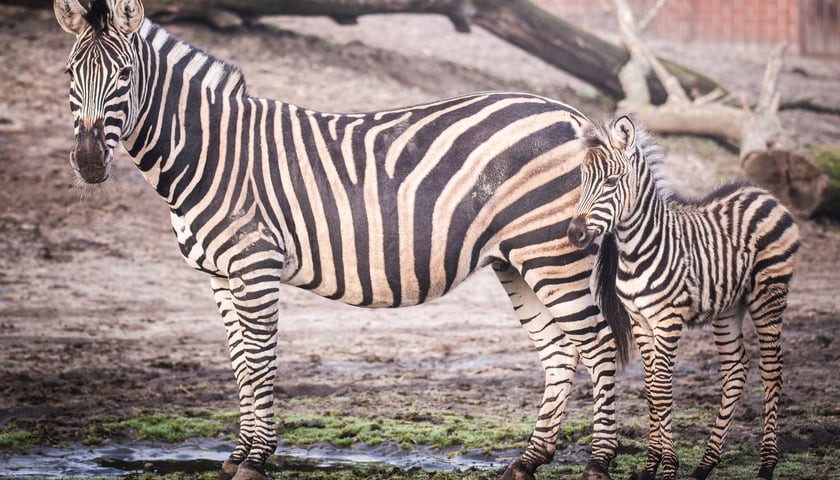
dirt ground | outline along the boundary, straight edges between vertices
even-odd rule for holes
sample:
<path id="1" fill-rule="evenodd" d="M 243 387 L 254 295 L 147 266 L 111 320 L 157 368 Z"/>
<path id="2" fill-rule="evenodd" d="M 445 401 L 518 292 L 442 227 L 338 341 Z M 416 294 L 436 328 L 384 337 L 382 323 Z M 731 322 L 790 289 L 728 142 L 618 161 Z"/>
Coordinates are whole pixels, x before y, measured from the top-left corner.
<path id="1" fill-rule="evenodd" d="M 0 431 L 9 421 L 35 425 L 44 442 L 80 441 L 88 419 L 98 416 L 125 417 L 141 411 L 163 411 L 173 408 L 235 408 L 235 387 L 226 356 L 225 337 L 205 275 L 190 270 L 180 258 L 165 207 L 122 151 L 115 163 L 115 178 L 98 189 L 75 189 L 67 155 L 72 145 L 72 123 L 67 104 L 64 66 L 73 38 L 59 29 L 51 11 L 36 11 L 0 6 L 0 413 Z M 282 398 L 348 397 L 350 407 L 372 414 L 420 406 L 469 413 L 509 411 L 536 416 L 543 378 L 538 359 L 492 274 L 483 271 L 442 300 L 405 310 L 363 310 L 336 304 L 290 287 L 285 293 L 281 312 L 280 375 L 277 388 Z M 363 17 L 359 26 L 340 27 L 325 19 L 273 18 L 270 28 L 221 34 L 197 25 L 170 25 L 167 29 L 219 57 L 233 60 L 243 68 L 251 93 L 328 111 L 370 110 L 487 89 L 532 91 L 566 101 L 596 120 L 607 117 L 611 110 L 590 88 L 480 30 L 470 35 L 456 34 L 446 19 L 428 16 Z M 780 426 L 785 454 L 840 446 L 840 348 L 835 337 L 840 321 L 840 229 L 801 219 L 804 243 L 786 320 L 783 344 L 786 367 Z M 677 409 L 699 408 L 711 415 L 719 401 L 717 362 L 710 331 L 689 331 L 682 341 L 675 388 Z M 762 73 L 764 55 L 754 51 L 696 46 L 656 45 L 658 52 L 706 72 L 737 94 L 754 99 Z M 682 190 L 696 192 L 738 173 L 735 155 L 707 139 L 664 138 L 670 175 Z M 807 97 L 840 108 L 840 63 L 789 57 L 782 79 L 783 93 L 791 98 Z M 802 145 L 840 143 L 840 117 L 788 110 L 781 115 L 785 127 L 796 130 Z M 619 397 L 625 434 L 645 436 L 636 426 L 646 422 L 639 358 L 619 378 Z M 748 388 L 730 437 L 733 443 L 756 443 L 762 403 L 755 360 Z M 580 369 L 568 410 L 580 418 L 591 410 L 589 377 Z M 677 435 L 708 435 L 706 421 Z M 746 328 L 754 358 L 757 351 L 751 326 Z"/>

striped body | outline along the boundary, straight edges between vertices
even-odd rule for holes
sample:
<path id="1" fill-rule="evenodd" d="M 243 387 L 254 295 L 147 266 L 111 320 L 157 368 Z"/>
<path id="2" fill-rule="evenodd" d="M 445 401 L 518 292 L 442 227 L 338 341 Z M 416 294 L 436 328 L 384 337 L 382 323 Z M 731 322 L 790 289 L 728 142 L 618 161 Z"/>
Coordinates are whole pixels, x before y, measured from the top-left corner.
<path id="1" fill-rule="evenodd" d="M 633 331 L 645 364 L 646 391 L 652 417 L 648 461 L 641 478 L 652 479 L 661 463 L 665 479 L 676 478 L 677 459 L 671 438 L 672 368 L 682 327 L 712 325 L 720 358 L 723 383 L 722 403 L 705 456 L 691 478 L 702 480 L 717 465 L 735 405 L 743 390 L 749 363 L 743 344 L 742 319 L 748 311 L 755 324 L 761 348 L 761 375 L 765 388 L 766 414 L 759 477 L 769 479 L 778 460 L 775 427 L 781 381 L 781 323 L 799 244 L 799 232 L 790 213 L 770 193 L 744 182 L 725 184 L 698 201 L 687 201 L 670 192 L 661 177 L 661 151 L 644 132 L 638 131 L 625 116 L 606 129 L 594 128 L 587 135 L 588 151 L 582 169 L 582 195 L 569 237 L 582 246 L 597 235 L 607 234 L 601 250 L 618 249 L 610 267 L 605 269 L 601 281 L 614 281 L 615 293 L 632 321 Z M 598 296 L 610 295 L 611 286 L 598 286 Z"/>
<path id="2" fill-rule="evenodd" d="M 547 379 L 538 421 L 524 454 L 510 466 L 502 478 L 533 478 L 534 469 L 552 459 L 560 432 L 560 421 L 579 359 L 592 376 L 595 411 L 592 455 L 582 479 L 604 479 L 616 447 L 613 389 L 617 348 L 610 326 L 593 303 L 588 284 L 595 257 L 572 246 L 564 235 L 578 197 L 579 167 L 585 149 L 581 135 L 588 122 L 578 111 L 559 102 L 528 94 L 481 93 L 405 108 L 361 114 L 320 113 L 278 101 L 248 96 L 241 71 L 179 40 L 142 17 L 142 6 L 135 0 L 97 1 L 86 11 L 74 0 L 55 0 L 58 22 L 78 37 L 67 68 L 71 73 L 71 107 L 76 119 L 77 144 L 94 145 L 74 157 L 80 178 L 90 183 L 107 180 L 111 149 L 121 140 L 142 173 L 170 207 L 173 228 L 187 263 L 207 273 L 228 334 L 230 356 L 239 389 L 240 429 L 238 445 L 224 466 L 222 478 L 262 479 L 261 466 L 276 447 L 273 404 L 278 310 L 283 284 L 297 286 L 345 303 L 370 307 L 397 307 L 419 304 L 445 294 L 477 269 L 491 264 L 539 353 Z"/>

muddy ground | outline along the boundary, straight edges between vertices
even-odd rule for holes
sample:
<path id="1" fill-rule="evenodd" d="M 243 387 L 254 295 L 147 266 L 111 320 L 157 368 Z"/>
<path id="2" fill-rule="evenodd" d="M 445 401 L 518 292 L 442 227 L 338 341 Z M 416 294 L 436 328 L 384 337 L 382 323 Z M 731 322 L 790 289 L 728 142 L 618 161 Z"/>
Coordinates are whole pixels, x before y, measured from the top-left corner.
<path id="1" fill-rule="evenodd" d="M 43 443 L 80 442 L 91 418 L 121 418 L 145 412 L 208 408 L 233 410 L 236 390 L 227 362 L 224 332 L 205 276 L 188 268 L 179 255 L 165 207 L 122 152 L 116 162 L 114 179 L 98 189 L 75 189 L 67 156 L 72 144 L 72 124 L 67 105 L 64 66 L 73 39 L 57 26 L 51 11 L 33 11 L 2 6 L 0 10 L 0 431 L 11 422 L 32 428 Z M 535 415 L 543 389 L 539 361 L 492 274 L 483 271 L 442 300 L 406 310 L 365 310 L 339 305 L 289 287 L 281 310 L 280 375 L 277 387 L 282 400 L 346 397 L 345 409 L 366 415 L 395 415 L 409 408 L 443 410 L 475 415 Z M 274 18 L 264 28 L 221 34 L 193 24 L 168 26 L 175 34 L 243 67 L 251 93 L 328 111 L 371 110 L 486 89 L 525 90 L 563 99 L 597 120 L 608 116 L 613 106 L 599 100 L 592 90 L 480 30 L 470 35 L 456 34 L 446 19 L 428 16 L 363 17 L 359 26 L 340 27 L 324 19 Z M 804 243 L 787 315 L 783 345 L 786 367 L 780 425 L 783 453 L 836 451 L 840 444 L 840 346 L 835 336 L 840 322 L 840 228 L 801 220 Z M 738 173 L 734 153 L 707 139 L 664 137 L 669 173 L 681 189 L 694 193 Z M 678 45 L 655 45 L 658 52 L 709 73 L 736 94 L 754 99 L 763 68 L 763 54 L 750 50 Z M 713 412 L 719 400 L 716 356 L 709 331 L 689 331 L 682 342 L 675 387 L 677 408 Z M 790 57 L 782 78 L 783 93 L 792 98 L 807 97 L 840 108 L 840 63 Z M 637 357 L 619 379 L 620 417 L 625 435 L 643 440 L 645 423 L 641 373 Z M 840 142 L 840 117 L 788 110 L 781 118 L 805 146 Z M 762 403 L 756 363 L 730 439 L 756 451 Z M 589 376 L 580 370 L 569 406 L 571 416 L 587 417 L 591 409 Z M 706 436 L 708 419 L 677 433 L 692 439 Z M 755 354 L 754 332 L 748 325 L 749 348 Z"/>

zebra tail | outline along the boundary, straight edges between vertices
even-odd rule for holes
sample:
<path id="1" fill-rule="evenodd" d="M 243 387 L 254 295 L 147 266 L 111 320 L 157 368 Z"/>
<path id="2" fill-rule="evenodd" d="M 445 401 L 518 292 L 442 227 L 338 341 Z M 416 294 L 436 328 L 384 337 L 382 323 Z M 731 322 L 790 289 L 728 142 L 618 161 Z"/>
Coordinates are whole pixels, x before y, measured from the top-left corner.
<path id="1" fill-rule="evenodd" d="M 594 295 L 595 300 L 612 332 L 616 343 L 618 366 L 622 368 L 628 363 L 631 349 L 631 345 L 635 345 L 629 314 L 618 297 L 616 286 L 616 280 L 619 256 L 617 243 L 613 234 L 609 233 L 604 236 L 600 247 L 595 269 L 596 278 Z"/>

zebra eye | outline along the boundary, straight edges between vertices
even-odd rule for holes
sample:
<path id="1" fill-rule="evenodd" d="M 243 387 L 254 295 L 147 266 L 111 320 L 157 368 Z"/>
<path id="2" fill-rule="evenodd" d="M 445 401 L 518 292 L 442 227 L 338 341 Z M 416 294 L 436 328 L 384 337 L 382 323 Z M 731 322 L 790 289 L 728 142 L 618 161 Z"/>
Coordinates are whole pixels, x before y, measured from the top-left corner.
<path id="1" fill-rule="evenodd" d="M 608 177 L 604 182 L 604 185 L 608 187 L 615 187 L 618 182 L 618 177 L 616 176 L 610 176 L 612 177 Z"/>
<path id="2" fill-rule="evenodd" d="M 126 81 L 130 79 L 132 71 L 132 67 L 125 67 L 120 70 L 119 75 L 119 79 L 122 81 Z"/>

